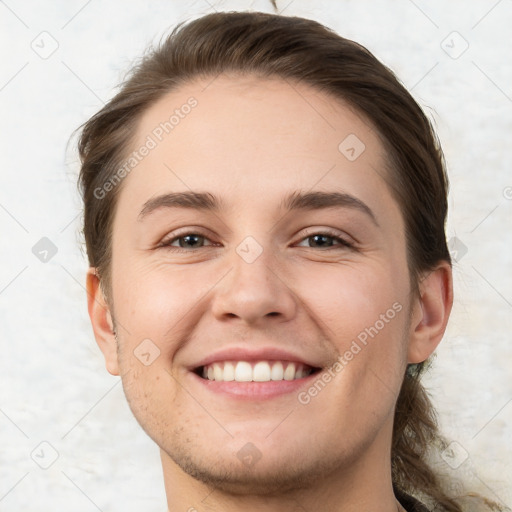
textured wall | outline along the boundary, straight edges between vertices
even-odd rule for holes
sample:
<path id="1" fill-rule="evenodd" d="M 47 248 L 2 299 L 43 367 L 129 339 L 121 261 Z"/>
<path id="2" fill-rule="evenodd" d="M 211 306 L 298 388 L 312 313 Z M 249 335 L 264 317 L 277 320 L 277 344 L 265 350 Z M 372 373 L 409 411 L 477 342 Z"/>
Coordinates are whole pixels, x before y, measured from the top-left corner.
<path id="1" fill-rule="evenodd" d="M 271 10 L 268 1 L 198 1 L 192 2 L 92 1 L 0 2 L 1 63 L 0 72 L 0 227 L 0 343 L 0 509 L 5 512 L 63 510 L 84 511 L 165 510 L 162 480 L 157 449 L 137 425 L 126 405 L 119 380 L 107 374 L 89 324 L 84 287 L 86 260 L 80 249 L 80 202 L 75 187 L 77 163 L 73 147 L 66 151 L 67 137 L 111 96 L 124 71 L 149 43 L 156 40 L 177 22 L 213 10 Z M 454 267 L 456 302 L 447 334 L 439 349 L 436 364 L 426 381 L 439 408 L 441 422 L 453 448 L 439 463 L 446 470 L 473 480 L 474 487 L 507 504 L 512 503 L 512 339 L 512 229 L 512 36 L 512 5 L 511 1 L 336 1 L 277 0 L 284 14 L 312 17 L 367 46 L 397 74 L 436 123 L 446 156 L 451 180 L 449 235 L 456 260 Z"/>

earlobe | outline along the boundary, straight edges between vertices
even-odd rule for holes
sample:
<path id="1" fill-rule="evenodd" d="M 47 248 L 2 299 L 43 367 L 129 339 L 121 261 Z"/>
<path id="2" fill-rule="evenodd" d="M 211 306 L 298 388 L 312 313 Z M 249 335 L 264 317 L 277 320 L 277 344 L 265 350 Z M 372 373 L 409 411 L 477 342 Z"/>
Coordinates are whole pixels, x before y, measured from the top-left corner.
<path id="1" fill-rule="evenodd" d="M 451 265 L 447 262 L 442 262 L 432 271 L 427 273 L 419 284 L 419 296 L 413 305 L 413 317 L 408 352 L 408 363 L 420 363 L 426 360 L 434 351 L 440 342 L 444 334 L 453 303 L 453 286 Z"/>
<path id="2" fill-rule="evenodd" d="M 96 341 L 104 356 L 107 370 L 113 375 L 119 375 L 119 371 L 117 355 L 117 345 L 111 313 L 100 286 L 100 280 L 94 267 L 90 267 L 87 272 L 86 285 L 88 305 L 88 311 Z"/>

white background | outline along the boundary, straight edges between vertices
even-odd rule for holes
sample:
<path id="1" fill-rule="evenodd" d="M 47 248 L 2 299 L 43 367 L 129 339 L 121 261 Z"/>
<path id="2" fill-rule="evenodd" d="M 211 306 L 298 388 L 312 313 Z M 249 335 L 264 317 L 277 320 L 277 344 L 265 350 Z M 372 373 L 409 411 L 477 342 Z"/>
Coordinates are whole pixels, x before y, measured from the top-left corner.
<path id="1" fill-rule="evenodd" d="M 0 1 L 0 134 L 0 341 L 0 511 L 153 511 L 166 510 L 157 448 L 141 430 L 126 405 L 119 379 L 108 375 L 93 337 L 86 310 L 85 278 L 86 260 L 80 245 L 81 204 L 76 190 L 77 156 L 73 146 L 65 147 L 72 132 L 114 94 L 116 85 L 136 57 L 180 21 L 218 10 L 272 10 L 268 1 L 91 1 L 82 0 L 43 2 Z M 451 184 L 448 238 L 456 237 L 464 247 L 454 266 L 456 302 L 448 330 L 427 383 L 439 410 L 442 426 L 449 440 L 453 442 L 452 469 L 442 460 L 443 469 L 473 480 L 473 487 L 510 506 L 512 502 L 512 338 L 512 221 L 512 36 L 512 4 L 511 0 L 445 1 L 332 1 L 280 0 L 278 6 L 285 14 L 313 18 L 368 47 L 377 57 L 392 68 L 436 123 L 447 159 Z M 59 251 L 46 264 L 35 257 L 31 249 L 43 237 L 49 238 Z M 38 467 L 52 462 L 55 450 L 59 457 L 47 470 Z M 43 54 L 58 45 L 53 55 Z"/>

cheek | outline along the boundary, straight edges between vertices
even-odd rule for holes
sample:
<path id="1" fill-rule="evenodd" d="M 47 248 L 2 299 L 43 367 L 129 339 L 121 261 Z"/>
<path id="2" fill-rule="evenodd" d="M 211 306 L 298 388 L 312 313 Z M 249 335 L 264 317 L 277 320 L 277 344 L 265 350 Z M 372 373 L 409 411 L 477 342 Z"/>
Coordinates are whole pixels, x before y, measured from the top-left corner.
<path id="1" fill-rule="evenodd" d="M 173 426 L 168 419 L 169 416 L 166 411 L 176 409 L 177 391 L 172 376 L 162 362 L 162 357 L 157 358 L 153 363 L 147 366 L 134 356 L 125 342 L 120 355 L 123 361 L 122 368 L 122 382 L 124 393 L 132 413 L 146 433 L 157 443 L 162 441 L 156 437 L 165 432 L 171 435 Z"/>
<path id="2" fill-rule="evenodd" d="M 326 417 L 325 425 L 330 425 L 334 436 L 349 411 L 351 424 L 356 426 L 354 436 L 371 431 L 376 432 L 391 412 L 402 381 L 406 358 L 406 339 L 408 308 L 408 295 L 407 278 L 394 279 L 389 269 L 385 270 L 366 267 L 364 273 L 354 269 L 337 274 L 331 271 L 325 277 L 320 274 L 309 276 L 316 286 L 308 295 L 310 300 L 308 309 L 322 322 L 317 322 L 335 347 L 337 354 L 330 367 L 327 384 L 315 383 L 300 396 L 301 403 L 307 403 L 312 417 Z M 332 408 L 327 404 L 338 404 Z"/>
<path id="3" fill-rule="evenodd" d="M 181 327 L 189 323 L 189 317 L 197 313 L 201 300 L 212 288 L 218 279 L 212 272 L 190 268 L 185 265 L 171 269 L 164 265 L 148 265 L 135 262 L 131 265 L 121 261 L 113 278 L 113 288 L 116 317 L 126 327 L 125 331 L 129 333 L 130 344 L 137 343 L 147 338 L 151 339 L 159 346 L 160 350 L 169 352 L 173 350 L 173 340 L 178 340 Z"/>
<path id="4" fill-rule="evenodd" d="M 338 400 L 343 400 L 344 396 L 359 396 L 362 403 L 372 403 L 380 400 L 381 392 L 386 394 L 400 386 L 406 355 L 406 345 L 409 286 L 408 276 L 400 262 L 366 265 L 363 269 L 356 265 L 308 272 L 306 279 L 298 275 L 295 279 L 299 295 L 304 298 L 312 317 L 322 329 L 337 352 L 336 375 L 340 374 Z"/>
<path id="5" fill-rule="evenodd" d="M 325 266 L 319 265 L 297 273 L 293 277 L 294 289 L 303 302 L 310 306 L 312 313 L 325 323 L 329 329 L 329 337 L 333 339 L 348 340 L 378 323 L 377 327 L 382 330 L 382 321 L 387 326 L 397 315 L 397 309 L 404 309 L 408 291 L 408 280 L 402 266 L 399 272 L 393 263 L 376 262 L 367 266 L 358 263 L 336 266 Z"/>

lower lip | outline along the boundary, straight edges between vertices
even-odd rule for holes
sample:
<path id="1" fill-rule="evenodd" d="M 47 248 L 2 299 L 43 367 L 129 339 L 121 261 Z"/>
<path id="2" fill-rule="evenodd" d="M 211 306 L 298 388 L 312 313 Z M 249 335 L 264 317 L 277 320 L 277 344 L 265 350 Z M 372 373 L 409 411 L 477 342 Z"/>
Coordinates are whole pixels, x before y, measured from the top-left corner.
<path id="1" fill-rule="evenodd" d="M 226 382 L 205 379 L 192 372 L 191 376 L 210 391 L 218 394 L 225 395 L 238 399 L 253 400 L 264 400 L 292 393 L 296 393 L 303 387 L 310 384 L 313 379 L 318 376 L 316 372 L 306 377 L 289 381 L 285 380 L 262 382 L 242 382 L 232 381 Z"/>

